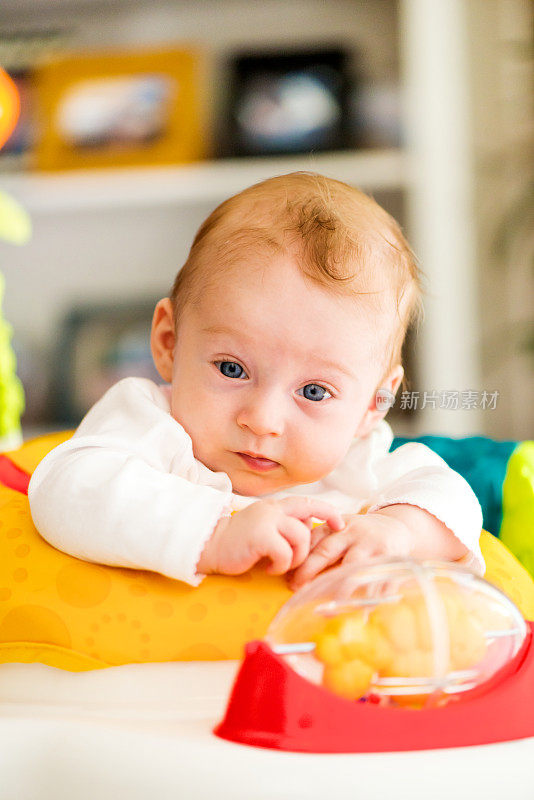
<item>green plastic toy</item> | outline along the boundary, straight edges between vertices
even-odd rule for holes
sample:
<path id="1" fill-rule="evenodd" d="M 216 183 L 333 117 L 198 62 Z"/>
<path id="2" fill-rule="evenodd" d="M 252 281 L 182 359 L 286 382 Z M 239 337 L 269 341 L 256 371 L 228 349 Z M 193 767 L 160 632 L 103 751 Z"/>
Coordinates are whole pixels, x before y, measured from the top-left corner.
<path id="1" fill-rule="evenodd" d="M 16 359 L 11 344 L 12 328 L 2 315 L 1 306 L 3 300 L 5 283 L 3 276 L 0 273 L 0 452 L 18 447 L 22 444 L 22 434 L 20 421 L 24 408 L 24 393 L 22 385 L 16 374 Z M 0 190 L 0 238 L 12 244 L 22 245 L 28 242 L 31 236 L 31 222 L 28 214 L 15 200 L 4 192 Z M 0 67 L 0 149 L 7 140 L 15 128 L 20 112 L 20 101 L 16 86 L 7 73 Z"/>

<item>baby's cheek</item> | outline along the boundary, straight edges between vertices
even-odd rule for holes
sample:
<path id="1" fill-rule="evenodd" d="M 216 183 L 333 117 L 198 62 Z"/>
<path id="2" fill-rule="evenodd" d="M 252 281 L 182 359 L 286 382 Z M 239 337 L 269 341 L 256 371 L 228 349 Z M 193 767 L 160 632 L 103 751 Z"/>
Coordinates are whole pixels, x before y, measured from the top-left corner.
<path id="1" fill-rule="evenodd" d="M 310 483 L 320 480 L 331 472 L 342 460 L 348 449 L 344 443 L 330 437 L 310 437 L 301 448 L 294 450 L 293 464 L 295 471 L 300 473 L 298 480 L 302 483 Z"/>
<path id="2" fill-rule="evenodd" d="M 189 386 L 185 385 L 181 387 L 173 387 L 173 393 L 171 409 L 172 416 L 179 422 L 191 437 L 198 450 L 212 441 L 216 432 L 221 430 L 222 426 L 219 419 L 221 409 L 214 403 L 209 401 L 202 392 L 188 391 Z"/>

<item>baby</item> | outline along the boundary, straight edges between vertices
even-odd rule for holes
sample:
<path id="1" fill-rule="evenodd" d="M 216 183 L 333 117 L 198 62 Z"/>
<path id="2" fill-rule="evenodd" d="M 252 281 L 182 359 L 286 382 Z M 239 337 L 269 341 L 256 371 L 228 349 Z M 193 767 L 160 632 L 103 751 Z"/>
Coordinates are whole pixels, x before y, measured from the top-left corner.
<path id="1" fill-rule="evenodd" d="M 272 574 L 287 574 L 294 589 L 332 565 L 389 556 L 459 561 L 482 573 L 485 568 L 478 543 L 483 516 L 470 486 L 427 447 L 413 442 L 388 453 L 393 438 L 376 390 L 397 391 L 402 379 L 401 350 L 406 330 L 420 309 L 420 280 L 413 256 L 396 222 L 369 197 L 344 183 L 302 171 L 262 181 L 222 203 L 199 228 L 185 266 L 178 272 L 171 295 L 158 302 L 152 319 L 151 346 L 154 361 L 165 386 L 134 377 L 120 381 L 89 411 L 72 438 L 47 455 L 30 479 L 29 496 L 34 523 L 44 538 L 60 549 L 87 561 L 152 570 L 196 586 L 208 573 L 241 574 L 261 561 Z"/>

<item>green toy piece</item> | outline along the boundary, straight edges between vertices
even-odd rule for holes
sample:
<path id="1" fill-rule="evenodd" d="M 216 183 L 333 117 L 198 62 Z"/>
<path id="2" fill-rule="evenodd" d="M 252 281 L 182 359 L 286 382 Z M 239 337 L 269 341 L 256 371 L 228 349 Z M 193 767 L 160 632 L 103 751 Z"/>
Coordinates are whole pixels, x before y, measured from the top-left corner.
<path id="1" fill-rule="evenodd" d="M 12 329 L 11 325 L 3 318 L 1 308 L 4 294 L 5 282 L 0 272 L 0 452 L 17 448 L 21 445 L 23 440 L 20 419 L 25 407 L 24 394 L 22 384 L 16 374 L 16 359 L 11 345 Z M 31 234 L 31 224 L 29 216 L 19 204 L 0 190 L 0 237 L 13 244 L 21 245 L 26 243 L 29 239 Z"/>
<path id="2" fill-rule="evenodd" d="M 0 238 L 17 245 L 22 245 L 27 243 L 31 236 L 31 222 L 28 214 L 17 201 L 4 192 L 0 190 Z"/>
<path id="3" fill-rule="evenodd" d="M 525 441 L 518 446 L 509 460 L 505 479 L 503 485 L 503 519 L 500 535 L 501 540 L 516 556 L 534 577 L 534 441 Z"/>
<path id="4" fill-rule="evenodd" d="M 1 316 L 1 304 L 3 299 L 5 282 L 3 277 L 0 273 L 0 451 L 13 449 L 22 445 L 22 435 L 20 419 L 24 409 L 24 393 L 22 385 L 16 374 L 16 358 L 11 346 L 12 326 Z"/>
<path id="5" fill-rule="evenodd" d="M 20 447 L 23 440 L 20 419 L 25 407 L 23 387 L 16 374 L 16 359 L 11 344 L 12 328 L 2 315 L 1 306 L 3 300 L 5 283 L 3 276 L 0 273 L 0 452 Z M 12 244 L 25 245 L 31 237 L 31 220 L 24 208 L 11 196 L 0 190 L 0 238 Z M 20 115 L 20 100 L 16 85 L 7 73 L 0 67 L 0 149 L 9 138 L 15 128 Z"/>

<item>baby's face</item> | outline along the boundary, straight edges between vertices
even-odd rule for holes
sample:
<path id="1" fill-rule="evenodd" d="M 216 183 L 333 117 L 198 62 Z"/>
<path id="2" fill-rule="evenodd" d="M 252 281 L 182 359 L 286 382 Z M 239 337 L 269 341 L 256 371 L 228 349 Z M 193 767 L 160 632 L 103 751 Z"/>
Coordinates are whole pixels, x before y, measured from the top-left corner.
<path id="1" fill-rule="evenodd" d="M 259 496 L 324 478 L 344 457 L 354 436 L 364 434 L 370 426 L 368 413 L 384 368 L 384 354 L 381 347 L 387 336 L 363 300 L 335 296 L 304 278 L 290 255 L 269 256 L 268 265 L 256 263 L 224 271 L 223 279 L 203 295 L 198 306 L 190 305 L 180 319 L 172 366 L 172 415 L 192 437 L 194 456 L 212 470 L 228 473 L 235 492 L 248 496 Z"/>

